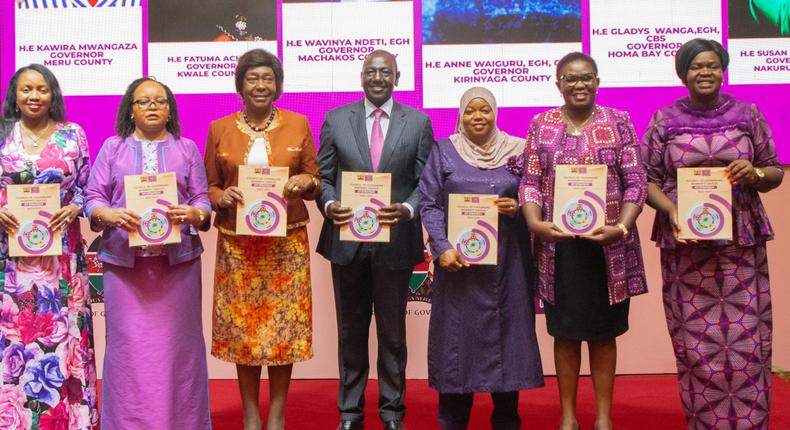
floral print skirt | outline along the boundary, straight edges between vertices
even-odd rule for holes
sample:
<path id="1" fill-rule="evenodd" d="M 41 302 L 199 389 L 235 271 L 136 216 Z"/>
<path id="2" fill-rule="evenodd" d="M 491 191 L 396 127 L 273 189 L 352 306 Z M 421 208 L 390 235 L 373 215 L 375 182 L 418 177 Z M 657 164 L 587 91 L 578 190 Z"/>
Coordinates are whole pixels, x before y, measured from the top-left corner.
<path id="1" fill-rule="evenodd" d="M 242 365 L 258 366 L 284 365 L 307 360 L 313 357 L 312 338 L 312 303 L 310 277 L 310 253 L 306 226 L 287 231 L 287 237 L 236 236 L 219 233 L 218 242 L 213 309 L 212 355 L 220 359 Z"/>
<path id="2" fill-rule="evenodd" d="M 96 379 L 89 287 L 82 254 L 75 252 L 52 257 L 28 257 L 0 259 L 1 272 L 2 314 L 0 321 L 0 371 L 2 378 L 0 389 L 0 429 L 42 429 L 87 430 L 98 424 Z"/>

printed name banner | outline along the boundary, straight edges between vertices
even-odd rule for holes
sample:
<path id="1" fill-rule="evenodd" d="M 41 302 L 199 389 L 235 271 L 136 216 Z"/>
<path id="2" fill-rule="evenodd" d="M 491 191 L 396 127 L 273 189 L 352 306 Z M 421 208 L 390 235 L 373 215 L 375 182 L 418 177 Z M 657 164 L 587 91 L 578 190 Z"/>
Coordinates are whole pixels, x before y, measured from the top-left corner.
<path id="1" fill-rule="evenodd" d="M 449 194 L 448 199 L 448 238 L 457 250 L 468 263 L 476 265 L 497 265 L 498 237 L 498 213 L 495 201 L 498 197 L 497 195 L 465 194 Z"/>
<path id="2" fill-rule="evenodd" d="M 64 95 L 123 95 L 128 83 L 143 75 L 142 46 L 142 22 L 141 1 L 112 2 L 112 7 L 104 7 L 106 2 L 77 1 L 65 2 L 27 0 L 18 5 L 15 11 L 15 59 L 17 67 L 37 62 L 49 68 L 56 75 Z"/>
<path id="3" fill-rule="evenodd" d="M 236 233 L 240 235 L 252 235 L 285 237 L 287 229 L 287 203 L 283 197 L 284 188 L 289 176 L 289 167 L 266 167 L 239 165 L 238 185 L 243 195 L 245 204 L 237 206 L 236 227 Z"/>
<path id="4" fill-rule="evenodd" d="M 728 15 L 729 33 L 728 50 L 731 57 L 729 72 L 729 83 L 734 84 L 790 84 L 790 10 L 786 1 L 754 1 L 728 0 Z"/>
<path id="5" fill-rule="evenodd" d="M 190 0 L 157 0 L 148 2 L 148 29 L 149 43 L 148 47 L 149 73 L 159 80 L 168 84 L 175 93 L 205 94 L 210 93 L 235 93 L 234 75 L 238 59 L 245 51 L 261 48 L 277 55 L 277 0 L 226 0 L 222 1 Z"/>
<path id="6" fill-rule="evenodd" d="M 424 108 L 456 108 L 463 92 L 473 86 L 485 86 L 494 94 L 500 107 L 554 106 L 563 103 L 555 85 L 555 63 L 568 52 L 582 50 L 581 22 L 582 9 L 580 0 L 549 0 L 527 5 L 516 1 L 494 2 L 481 2 L 434 0 L 423 0 L 422 5 L 422 46 L 423 104 Z"/>
<path id="7" fill-rule="evenodd" d="M 415 89 L 414 54 L 414 24 L 413 1 L 306 2 L 302 0 L 283 0 L 282 13 L 283 65 L 288 77 L 285 82 L 285 91 L 293 93 L 310 92 L 357 91 L 361 90 L 360 73 L 365 56 L 377 49 L 384 49 L 394 54 L 401 74 L 397 90 L 411 91 Z"/>
<path id="8" fill-rule="evenodd" d="M 712 39 L 722 42 L 722 31 L 721 0 L 661 0 L 590 0 L 590 41 L 591 55 L 597 61 L 602 87 L 678 86 L 683 85 L 675 73 L 674 60 L 676 51 L 687 41 L 696 38 Z"/>
<path id="9" fill-rule="evenodd" d="M 340 227 L 339 240 L 363 242 L 389 242 L 390 234 L 390 225 L 381 225 L 378 219 L 378 210 L 389 205 L 391 198 L 391 174 L 387 173 L 357 172 L 342 172 L 342 180 L 341 205 L 352 209 L 353 215 L 351 222 Z"/>
<path id="10" fill-rule="evenodd" d="M 681 231 L 679 235 L 679 239 L 709 240 L 724 239 L 728 240 L 732 239 L 732 188 L 724 168 L 677 168 L 678 203 L 678 217 Z"/>
<path id="11" fill-rule="evenodd" d="M 7 209 L 16 217 L 20 227 L 14 237 L 9 239 L 9 253 L 10 257 L 31 256 L 47 256 L 60 255 L 62 251 L 61 229 L 54 231 L 49 228 L 49 223 L 54 215 L 60 208 L 60 184 L 32 184 L 28 185 L 7 185 Z"/>
<path id="12" fill-rule="evenodd" d="M 129 246 L 161 245 L 181 242 L 179 227 L 171 222 L 167 215 L 170 206 L 178 204 L 176 175 L 174 171 L 155 175 L 129 175 L 124 177 L 124 182 L 127 208 L 139 214 L 141 218 L 141 224 L 137 231 L 129 233 Z"/>
<path id="13" fill-rule="evenodd" d="M 589 235 L 596 229 L 605 225 L 605 218 L 607 175 L 607 165 L 556 165 L 555 170 L 555 177 L 553 221 L 562 231 L 576 235 Z"/>

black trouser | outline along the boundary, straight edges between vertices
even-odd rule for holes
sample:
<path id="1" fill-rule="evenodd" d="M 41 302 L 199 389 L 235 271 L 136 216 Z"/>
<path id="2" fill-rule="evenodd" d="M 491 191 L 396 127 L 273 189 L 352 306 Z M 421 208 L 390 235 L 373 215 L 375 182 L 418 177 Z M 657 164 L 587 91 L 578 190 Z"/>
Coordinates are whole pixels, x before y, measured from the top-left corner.
<path id="1" fill-rule="evenodd" d="M 442 430 L 467 430 L 471 409 L 473 404 L 473 393 L 455 394 L 447 394 L 439 393 L 439 422 Z M 518 430 L 521 424 L 521 420 L 518 414 L 518 405 L 519 392 L 491 392 L 494 408 L 490 419 L 493 430 Z"/>
<path id="2" fill-rule="evenodd" d="M 339 383 L 338 407 L 342 420 L 362 421 L 364 416 L 364 394 L 369 372 L 368 336 L 372 316 L 375 312 L 378 344 L 378 356 L 377 365 L 379 388 L 379 415 L 383 421 L 402 420 L 405 413 L 404 397 L 407 350 L 405 331 L 405 315 L 411 269 L 395 270 L 372 264 L 370 257 L 362 261 L 344 265 L 331 264 L 338 329 Z"/>

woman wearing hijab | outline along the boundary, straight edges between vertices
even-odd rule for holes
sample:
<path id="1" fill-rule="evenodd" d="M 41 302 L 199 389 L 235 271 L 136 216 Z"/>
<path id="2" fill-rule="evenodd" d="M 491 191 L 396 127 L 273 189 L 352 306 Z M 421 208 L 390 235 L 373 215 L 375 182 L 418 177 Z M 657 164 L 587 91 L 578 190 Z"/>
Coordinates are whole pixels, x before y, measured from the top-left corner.
<path id="1" fill-rule="evenodd" d="M 429 338 L 429 384 L 439 391 L 439 418 L 441 429 L 467 429 L 474 392 L 490 392 L 494 403 L 491 425 L 495 429 L 519 429 L 521 421 L 517 412 L 519 390 L 543 386 L 542 369 L 535 332 L 532 286 L 530 270 L 529 237 L 523 217 L 519 216 L 518 191 L 521 172 L 511 173 L 510 169 L 523 151 L 525 140 L 510 136 L 496 126 L 497 107 L 493 94 L 484 88 L 474 87 L 465 92 L 461 100 L 457 133 L 434 145 L 420 180 L 422 222 L 429 234 L 430 246 L 435 265 Z M 447 236 L 447 195 L 456 193 L 471 194 L 498 194 L 498 264 L 490 266 L 471 266 L 454 247 Z"/>

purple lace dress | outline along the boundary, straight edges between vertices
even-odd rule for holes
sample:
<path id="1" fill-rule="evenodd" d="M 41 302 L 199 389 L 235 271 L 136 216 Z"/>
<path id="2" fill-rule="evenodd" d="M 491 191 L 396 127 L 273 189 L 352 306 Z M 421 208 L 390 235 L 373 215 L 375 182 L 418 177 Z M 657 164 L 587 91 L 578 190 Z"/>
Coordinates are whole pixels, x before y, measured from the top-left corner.
<path id="1" fill-rule="evenodd" d="M 734 227 L 734 239 L 730 241 L 707 241 L 693 247 L 676 243 L 668 217 L 657 213 L 652 238 L 661 249 L 664 303 L 667 323 L 677 361 L 681 398 L 689 429 L 768 429 L 772 326 L 770 294 L 765 241 L 773 239 L 773 232 L 757 191 L 749 185 L 735 185 L 732 190 Z M 769 127 L 756 106 L 723 94 L 715 109 L 705 111 L 693 110 L 685 98 L 655 113 L 644 138 L 643 159 L 647 166 L 648 180 L 659 186 L 670 199 L 677 202 L 677 184 L 676 171 L 677 167 L 726 166 L 735 159 L 748 159 L 757 167 L 782 169 L 777 159 Z"/>

